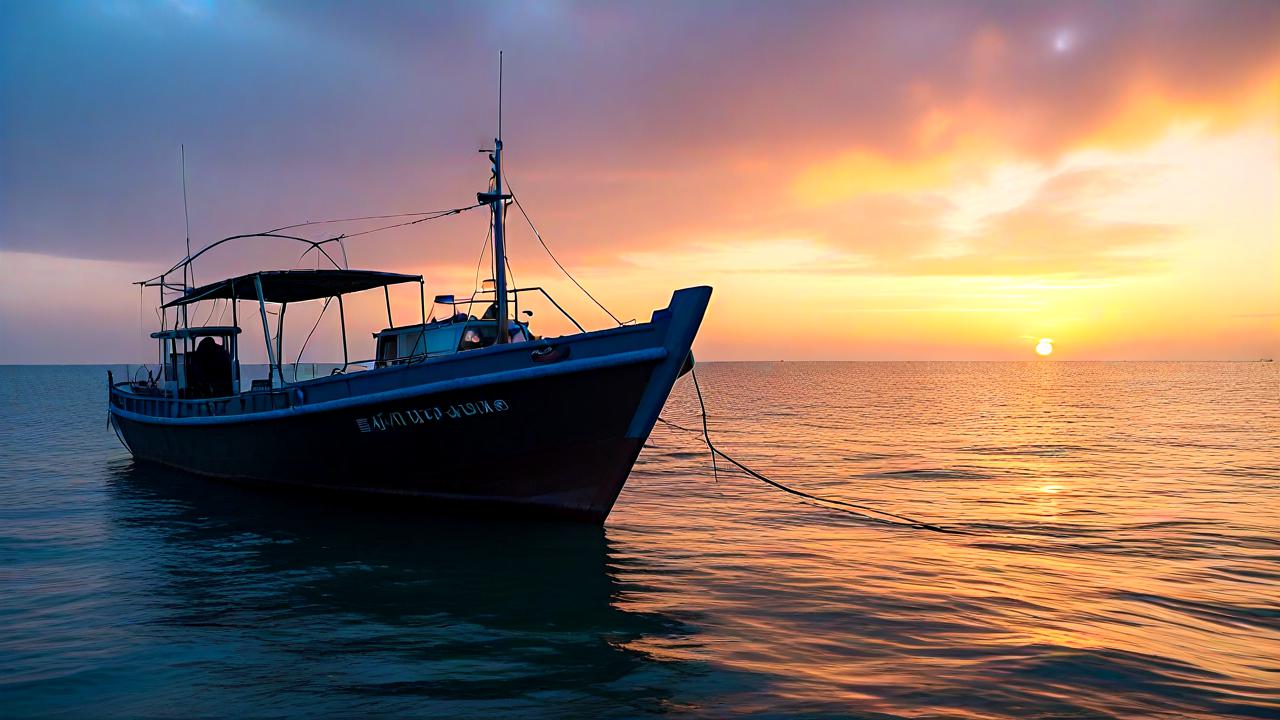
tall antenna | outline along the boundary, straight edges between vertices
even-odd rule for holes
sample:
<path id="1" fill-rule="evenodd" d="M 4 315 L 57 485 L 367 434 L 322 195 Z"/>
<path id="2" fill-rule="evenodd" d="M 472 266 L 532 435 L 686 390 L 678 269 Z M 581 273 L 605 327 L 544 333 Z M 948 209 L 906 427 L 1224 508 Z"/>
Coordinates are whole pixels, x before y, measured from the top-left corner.
<path id="1" fill-rule="evenodd" d="M 503 51 L 500 50 L 499 77 L 498 115 L 498 131 L 497 136 L 500 140 L 502 136 L 502 105 L 503 83 Z"/>
<path id="2" fill-rule="evenodd" d="M 180 145 L 183 200 L 187 259 L 189 260 L 191 255 L 188 198 L 185 168 L 185 144 Z M 192 286 L 195 282 L 193 268 L 190 273 Z M 187 273 L 184 269 L 184 283 L 187 277 Z M 189 262 L 186 267 L 189 267 Z"/>
<path id="3" fill-rule="evenodd" d="M 184 290 L 195 285 L 194 271 L 191 262 L 190 230 L 187 188 L 185 169 L 185 144 L 180 144 L 181 168 L 184 214 L 186 253 L 186 261 L 183 266 L 184 272 Z M 183 305 L 183 316 L 184 326 L 187 326 L 187 307 Z"/>
<path id="4" fill-rule="evenodd" d="M 493 179 L 491 192 L 477 196 L 481 202 L 491 202 L 493 231 L 493 253 L 495 288 L 495 301 L 497 334 L 496 341 L 499 345 L 508 342 L 507 274 L 505 244 L 505 202 L 510 196 L 503 193 L 502 155 L 503 151 L 502 130 L 502 106 L 503 54 L 500 50 L 499 62 L 498 132 L 494 145 L 494 150 L 490 157 L 492 164 Z"/>

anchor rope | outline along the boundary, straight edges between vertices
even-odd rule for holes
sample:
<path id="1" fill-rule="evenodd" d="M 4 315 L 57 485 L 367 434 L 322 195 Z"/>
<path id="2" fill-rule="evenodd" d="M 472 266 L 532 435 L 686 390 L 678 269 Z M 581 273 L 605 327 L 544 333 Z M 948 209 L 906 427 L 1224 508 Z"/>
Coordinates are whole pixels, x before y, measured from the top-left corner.
<path id="1" fill-rule="evenodd" d="M 945 527 L 900 514 L 882 510 L 866 505 L 812 494 L 792 487 L 772 479 L 748 466 L 718 448 L 711 439 L 705 403 L 695 369 L 690 372 L 699 404 L 702 427 L 701 431 L 676 424 L 661 417 L 657 419 L 666 425 L 683 431 L 700 434 L 713 457 L 713 472 L 718 472 L 714 463 L 717 456 L 728 462 L 747 475 L 775 488 L 827 509 L 855 516 L 869 521 L 947 534 L 970 534 L 965 531 Z"/>

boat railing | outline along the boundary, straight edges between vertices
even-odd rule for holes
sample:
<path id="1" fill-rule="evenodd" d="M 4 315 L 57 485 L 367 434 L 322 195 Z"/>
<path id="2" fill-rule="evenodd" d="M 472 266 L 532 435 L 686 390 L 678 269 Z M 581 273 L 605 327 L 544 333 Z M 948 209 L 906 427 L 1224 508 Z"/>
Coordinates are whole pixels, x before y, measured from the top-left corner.
<path id="1" fill-rule="evenodd" d="M 508 294 L 517 298 L 524 293 L 539 293 L 581 332 L 586 332 L 585 328 L 571 315 L 541 286 L 532 286 L 530 287 L 508 289 Z M 452 300 L 448 302 L 437 300 L 437 304 L 448 305 L 455 307 L 462 306 L 470 306 L 482 301 L 476 298 L 481 295 L 495 295 L 495 290 L 481 290 L 474 293 L 472 297 Z"/>
<path id="2" fill-rule="evenodd" d="M 128 412 L 151 417 L 170 418 L 213 417 L 254 413 L 289 408 L 294 404 L 292 395 L 287 388 L 243 392 L 237 395 L 219 398 L 195 399 L 184 399 L 163 395 L 138 395 L 124 387 L 128 383 L 120 383 L 113 387 L 111 402 L 114 406 Z"/>

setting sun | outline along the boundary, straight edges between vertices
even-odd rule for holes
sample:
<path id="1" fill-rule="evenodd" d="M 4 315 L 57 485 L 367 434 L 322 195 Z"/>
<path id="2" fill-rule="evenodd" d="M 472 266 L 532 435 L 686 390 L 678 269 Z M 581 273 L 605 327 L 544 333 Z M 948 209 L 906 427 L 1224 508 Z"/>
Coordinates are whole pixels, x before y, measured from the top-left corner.
<path id="1" fill-rule="evenodd" d="M 1049 338 L 1042 338 L 1036 346 L 1035 349 L 1036 353 L 1041 356 L 1049 356 L 1053 351 L 1053 340 Z"/>

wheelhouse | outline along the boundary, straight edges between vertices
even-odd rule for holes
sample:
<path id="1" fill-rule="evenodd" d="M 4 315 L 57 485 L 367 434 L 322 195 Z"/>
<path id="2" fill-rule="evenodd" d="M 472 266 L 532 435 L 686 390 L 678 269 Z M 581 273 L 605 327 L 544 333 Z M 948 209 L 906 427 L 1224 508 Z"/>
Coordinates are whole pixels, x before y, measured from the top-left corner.
<path id="1" fill-rule="evenodd" d="M 241 330 L 234 326 L 208 326 L 204 327 L 171 329 L 151 333 L 150 337 L 158 341 L 160 377 L 163 394 L 178 398 L 221 397 L 239 392 L 239 365 L 237 359 L 237 340 Z"/>
<path id="2" fill-rule="evenodd" d="M 376 346 L 376 367 L 400 364 L 416 360 L 491 346 L 497 342 L 499 324 L 496 318 L 496 301 L 480 301 L 474 298 L 457 301 L 451 296 L 437 296 L 433 304 L 447 307 L 447 317 L 409 326 L 387 328 L 374 334 Z M 515 343 L 538 338 L 532 335 L 527 320 L 508 320 L 507 342 Z M 477 303 L 489 306 L 479 318 L 457 308 L 465 305 L 469 308 Z M 529 288 L 511 291 L 512 298 L 517 299 L 520 293 L 541 289 Z M 524 317 L 531 318 L 533 312 L 525 310 Z"/>

